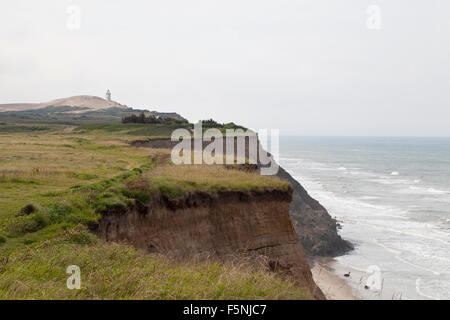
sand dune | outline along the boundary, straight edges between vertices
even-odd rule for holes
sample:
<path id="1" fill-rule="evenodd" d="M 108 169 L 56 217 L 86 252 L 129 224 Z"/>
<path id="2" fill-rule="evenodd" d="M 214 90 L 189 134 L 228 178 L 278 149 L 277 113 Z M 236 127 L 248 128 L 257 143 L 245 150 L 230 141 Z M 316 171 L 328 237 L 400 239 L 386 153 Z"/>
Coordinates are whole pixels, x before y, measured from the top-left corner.
<path id="1" fill-rule="evenodd" d="M 75 107 L 80 107 L 87 108 L 90 110 L 98 110 L 107 109 L 112 107 L 127 108 L 126 106 L 114 101 L 109 101 L 105 99 L 95 96 L 83 95 L 70 97 L 58 99 L 47 102 L 33 104 L 27 103 L 19 104 L 21 103 L 11 104 L 0 104 L 0 112 L 9 111 L 16 111 L 35 110 L 40 109 L 51 106 L 58 107 L 66 106 Z"/>

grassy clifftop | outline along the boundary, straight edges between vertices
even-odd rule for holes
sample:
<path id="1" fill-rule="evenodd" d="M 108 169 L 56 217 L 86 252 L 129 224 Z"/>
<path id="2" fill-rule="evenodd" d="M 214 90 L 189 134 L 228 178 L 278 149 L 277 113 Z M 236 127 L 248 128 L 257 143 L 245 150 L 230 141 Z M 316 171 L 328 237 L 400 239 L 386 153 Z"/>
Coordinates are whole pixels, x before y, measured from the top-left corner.
<path id="1" fill-rule="evenodd" d="M 4 130 L 0 136 L 0 297 L 9 299 L 26 298 L 64 299 L 69 298 L 133 299 L 300 299 L 309 298 L 305 290 L 265 270 L 257 270 L 244 265 L 226 265 L 215 262 L 176 262 L 160 256 L 150 255 L 128 246 L 103 242 L 87 230 L 100 218 L 100 211 L 124 207 L 134 200 L 148 201 L 155 193 L 177 198 L 186 192 L 232 190 L 246 191 L 266 189 L 287 189 L 290 185 L 277 179 L 227 169 L 222 166 L 173 166 L 168 159 L 168 151 L 134 148 L 128 142 L 136 138 L 134 131 L 143 129 L 142 137 L 152 136 L 154 130 L 147 125 L 133 125 L 131 132 L 119 129 L 91 128 L 76 128 L 58 125 L 42 130 Z M 82 290 L 69 290 L 66 286 L 68 265 L 77 265 L 81 268 Z"/>
<path id="2" fill-rule="evenodd" d="M 251 269 L 245 265 L 225 265 L 214 262 L 190 262 L 184 263 L 172 261 L 162 256 L 150 255 L 129 246 L 102 242 L 80 226 L 58 234 L 48 240 L 12 252 L 6 265 L 0 267 L 0 299 L 306 299 L 311 297 L 302 289 L 289 282 L 281 280 L 272 273 L 262 270 Z M 81 290 L 66 289 L 66 268 L 70 265 L 78 265 L 81 270 Z"/>

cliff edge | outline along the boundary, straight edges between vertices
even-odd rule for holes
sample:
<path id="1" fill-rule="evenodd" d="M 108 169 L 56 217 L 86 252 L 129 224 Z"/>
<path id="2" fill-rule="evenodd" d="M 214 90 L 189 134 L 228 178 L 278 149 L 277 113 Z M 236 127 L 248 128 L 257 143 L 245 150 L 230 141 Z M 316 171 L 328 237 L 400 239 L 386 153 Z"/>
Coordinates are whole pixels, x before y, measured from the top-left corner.
<path id="1" fill-rule="evenodd" d="M 312 198 L 299 182 L 292 177 L 292 176 L 280 166 L 277 176 L 282 180 L 290 182 L 293 188 L 292 202 L 290 204 L 290 215 L 295 229 L 299 237 L 308 256 L 338 256 L 354 248 L 351 243 L 341 238 L 337 231 L 337 227 L 336 220 L 332 218 L 324 207 L 316 200 Z"/>
<path id="2" fill-rule="evenodd" d="M 290 182 L 293 188 L 292 201 L 289 207 L 290 215 L 295 229 L 305 250 L 306 255 L 311 257 L 318 256 L 324 256 L 331 257 L 340 255 L 354 248 L 351 243 L 341 238 L 337 231 L 337 227 L 336 220 L 332 218 L 324 207 L 316 200 L 311 197 L 299 182 L 280 166 L 276 176 L 282 180 Z M 150 139 L 134 141 L 132 145 L 136 147 L 140 147 L 158 149 L 171 149 L 179 142 L 168 139 Z M 260 166 L 248 166 L 243 169 L 249 171 L 257 171 Z M 247 136 L 245 155 L 249 155 L 248 147 L 249 143 L 249 139 Z M 211 142 L 203 141 L 203 150 Z M 235 140 L 234 153 L 237 149 L 237 140 Z M 224 151 L 227 152 L 225 140 L 224 142 Z"/>
<path id="3" fill-rule="evenodd" d="M 200 257 L 217 259 L 221 261 L 228 261 L 238 254 L 261 256 L 266 258 L 267 268 L 283 276 L 289 276 L 297 282 L 299 286 L 306 288 L 311 298 L 324 299 L 323 294 L 314 282 L 300 241 L 296 234 L 289 217 L 289 204 L 291 200 L 292 190 L 270 190 L 245 192 L 237 191 L 220 191 L 215 193 L 203 192 L 192 192 L 173 200 L 163 195 L 153 198 L 144 204 L 138 201 L 121 211 L 104 211 L 98 225 L 98 234 L 106 241 L 123 242 L 152 253 L 158 253 L 181 259 L 190 259 Z M 259 259 L 250 259 L 250 261 L 261 263 Z"/>

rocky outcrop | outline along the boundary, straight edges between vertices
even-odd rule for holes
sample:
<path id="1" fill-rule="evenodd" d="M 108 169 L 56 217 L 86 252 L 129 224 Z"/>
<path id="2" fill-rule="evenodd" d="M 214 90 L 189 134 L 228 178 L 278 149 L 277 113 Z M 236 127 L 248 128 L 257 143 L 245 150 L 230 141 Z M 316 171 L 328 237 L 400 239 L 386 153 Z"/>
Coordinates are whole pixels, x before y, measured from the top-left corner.
<path id="1" fill-rule="evenodd" d="M 293 198 L 290 204 L 290 215 L 295 229 L 299 237 L 308 256 L 335 256 L 340 255 L 354 248 L 351 243 L 341 238 L 337 231 L 337 225 L 336 220 L 332 218 L 324 207 L 316 200 L 311 197 L 298 181 L 293 178 L 290 174 L 280 167 L 277 176 L 282 180 L 289 181 L 293 188 Z"/>
<path id="2" fill-rule="evenodd" d="M 277 273 L 290 276 L 303 287 L 307 288 L 315 298 L 325 298 L 314 282 L 300 242 L 289 217 L 289 205 L 292 199 L 292 191 L 268 190 L 248 193 L 232 191 L 224 191 L 212 194 L 202 192 L 192 193 L 175 200 L 160 196 L 145 204 L 137 202 L 125 210 L 117 212 L 103 212 L 98 227 L 98 234 L 107 241 L 125 242 L 152 253 L 159 253 L 182 259 L 205 256 L 225 261 L 231 256 L 242 253 L 267 257 L 267 265 Z"/>

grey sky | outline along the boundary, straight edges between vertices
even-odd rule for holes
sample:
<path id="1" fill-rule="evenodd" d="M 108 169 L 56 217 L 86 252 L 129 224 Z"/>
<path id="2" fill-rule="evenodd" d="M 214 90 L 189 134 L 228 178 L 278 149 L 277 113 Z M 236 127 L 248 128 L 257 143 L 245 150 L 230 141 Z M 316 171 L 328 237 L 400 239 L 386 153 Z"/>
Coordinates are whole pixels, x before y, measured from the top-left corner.
<path id="1" fill-rule="evenodd" d="M 450 135 L 450 2 L 446 0 L 344 0 L 271 1 L 261 0 L 166 0 L 162 1 L 86 0 L 41 0 L 37 1 L 3 1 L 0 12 L 0 103 L 25 102 L 42 102 L 57 98 L 81 94 L 103 95 L 108 87 L 112 91 L 113 99 L 133 107 L 178 112 L 192 121 L 211 117 L 223 122 L 234 121 L 252 128 L 280 128 L 282 134 L 319 135 Z M 68 6 L 74 4 L 81 7 L 81 29 L 71 31 L 66 27 Z M 368 30 L 366 9 L 373 3 L 381 8 L 381 30 Z"/>

